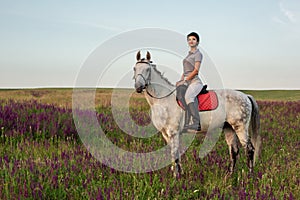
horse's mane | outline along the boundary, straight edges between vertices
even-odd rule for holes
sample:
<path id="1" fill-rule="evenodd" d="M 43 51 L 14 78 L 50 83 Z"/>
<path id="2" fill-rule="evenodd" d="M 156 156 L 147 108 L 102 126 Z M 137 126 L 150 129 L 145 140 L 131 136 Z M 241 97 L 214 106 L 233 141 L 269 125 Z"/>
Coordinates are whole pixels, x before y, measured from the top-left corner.
<path id="1" fill-rule="evenodd" d="M 154 71 L 157 73 L 158 73 L 159 76 L 169 84 L 172 86 L 176 86 L 173 84 L 165 77 L 164 76 L 161 72 L 157 69 L 155 64 L 151 64 L 151 66 L 152 66 Z"/>
<path id="2" fill-rule="evenodd" d="M 159 71 L 156 67 L 156 64 L 153 64 L 152 61 L 149 61 L 145 58 L 143 58 L 139 61 L 142 62 L 150 62 L 150 64 L 155 72 L 164 80 L 170 85 L 174 87 L 176 86 L 170 82 L 165 76 L 164 78 L 164 74 Z"/>

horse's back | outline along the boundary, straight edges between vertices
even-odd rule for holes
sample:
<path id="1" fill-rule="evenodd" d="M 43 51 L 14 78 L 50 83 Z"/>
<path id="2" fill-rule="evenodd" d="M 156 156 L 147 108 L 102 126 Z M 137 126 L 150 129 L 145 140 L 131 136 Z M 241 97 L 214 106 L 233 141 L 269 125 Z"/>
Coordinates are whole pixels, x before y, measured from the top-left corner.
<path id="1" fill-rule="evenodd" d="M 227 105 L 234 104 L 232 105 L 244 106 L 245 103 L 249 103 L 250 101 L 247 94 L 246 94 L 242 92 L 237 90 L 227 89 L 222 89 L 218 90 L 214 90 L 218 97 L 218 99 L 220 102 L 224 102 Z"/>
<path id="2" fill-rule="evenodd" d="M 238 122 L 248 123 L 251 117 L 252 105 L 248 95 L 240 91 L 228 89 L 223 89 L 225 90 L 216 90 L 215 92 L 217 93 L 219 101 L 220 103 L 221 101 L 224 106 L 224 107 L 226 115 L 225 117 L 227 122 L 231 123 L 229 124 L 234 124 Z"/>

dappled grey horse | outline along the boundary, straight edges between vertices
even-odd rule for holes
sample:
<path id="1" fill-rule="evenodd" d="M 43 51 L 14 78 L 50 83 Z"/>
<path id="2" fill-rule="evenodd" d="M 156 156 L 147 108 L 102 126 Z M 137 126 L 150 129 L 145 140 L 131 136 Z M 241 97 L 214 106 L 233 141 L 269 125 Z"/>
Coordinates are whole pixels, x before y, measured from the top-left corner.
<path id="1" fill-rule="evenodd" d="M 260 150 L 261 139 L 259 134 L 260 124 L 258 105 L 252 96 L 243 93 L 238 91 L 230 90 L 216 90 L 219 105 L 216 110 L 200 112 L 201 126 L 203 131 L 207 131 L 210 128 L 221 128 L 224 132 L 226 141 L 229 147 L 230 163 L 228 170 L 229 176 L 233 173 L 239 151 L 239 142 L 245 150 L 247 158 L 247 164 L 251 173 Z M 184 121 L 184 110 L 177 104 L 176 97 L 176 87 L 166 79 L 151 61 L 151 54 L 147 52 L 146 58 L 141 59 L 141 55 L 139 51 L 136 56 L 137 61 L 134 67 L 134 76 L 136 92 L 140 93 L 145 90 L 145 97 L 151 108 L 151 118 L 154 125 L 161 133 L 166 142 L 171 146 L 171 154 L 173 165 L 174 176 L 178 176 L 182 171 L 180 163 L 179 146 L 179 141 L 180 135 L 183 129 Z"/>

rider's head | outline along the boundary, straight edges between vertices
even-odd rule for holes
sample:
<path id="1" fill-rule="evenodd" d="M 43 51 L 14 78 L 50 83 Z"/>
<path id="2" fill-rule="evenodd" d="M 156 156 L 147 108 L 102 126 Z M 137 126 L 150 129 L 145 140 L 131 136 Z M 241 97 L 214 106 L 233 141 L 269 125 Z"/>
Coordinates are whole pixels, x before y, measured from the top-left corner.
<path id="1" fill-rule="evenodd" d="M 192 36 L 196 38 L 198 43 L 200 42 L 200 38 L 198 34 L 196 32 L 192 32 L 187 35 L 187 39 Z"/>

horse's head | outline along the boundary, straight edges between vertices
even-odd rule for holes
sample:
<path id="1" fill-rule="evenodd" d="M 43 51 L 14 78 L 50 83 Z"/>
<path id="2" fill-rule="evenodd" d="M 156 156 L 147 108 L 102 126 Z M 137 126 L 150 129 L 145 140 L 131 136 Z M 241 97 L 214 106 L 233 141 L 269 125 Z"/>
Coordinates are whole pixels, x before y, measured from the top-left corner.
<path id="1" fill-rule="evenodd" d="M 137 61 L 134 67 L 134 72 L 135 88 L 138 93 L 140 93 L 150 84 L 151 72 L 151 60 L 150 62 L 151 56 L 150 54 L 147 50 L 147 53 L 146 58 L 142 58 L 141 60 L 141 56 L 140 51 L 139 51 L 136 56 Z"/>

